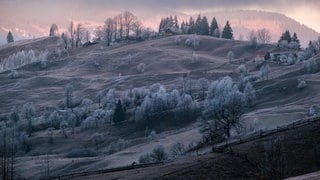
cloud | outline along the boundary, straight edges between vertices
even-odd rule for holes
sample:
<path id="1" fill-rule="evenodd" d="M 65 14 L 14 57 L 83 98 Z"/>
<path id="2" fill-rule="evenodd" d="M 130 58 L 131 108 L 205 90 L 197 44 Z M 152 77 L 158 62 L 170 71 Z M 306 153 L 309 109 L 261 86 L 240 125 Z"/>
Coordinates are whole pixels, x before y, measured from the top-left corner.
<path id="1" fill-rule="evenodd" d="M 50 24 L 55 23 L 59 26 L 63 26 L 67 27 L 69 18 L 70 19 L 81 21 L 88 21 L 97 22 L 92 24 L 103 23 L 104 19 L 126 10 L 132 11 L 135 14 L 142 20 L 148 22 L 147 24 L 152 24 L 152 17 L 156 22 L 159 18 L 158 17 L 166 16 L 170 14 L 177 15 L 196 13 L 202 13 L 210 11 L 242 9 L 248 9 L 265 10 L 275 12 L 283 13 L 302 22 L 301 13 L 296 13 L 296 11 L 303 11 L 306 15 L 302 18 L 307 18 L 312 15 L 313 19 L 320 18 L 320 13 L 317 12 L 320 7 L 320 0 L 233 0 L 0 0 L 0 7 L 1 15 L 7 19 L 10 18 L 15 18 L 15 21 L 29 21 L 33 24 L 37 23 L 44 26 L 50 26 Z M 318 22 L 314 22 L 310 19 L 307 23 L 308 26 L 312 26 L 320 32 L 320 25 L 317 27 Z M 6 26 L 1 22 L 0 20 L 0 26 Z"/>

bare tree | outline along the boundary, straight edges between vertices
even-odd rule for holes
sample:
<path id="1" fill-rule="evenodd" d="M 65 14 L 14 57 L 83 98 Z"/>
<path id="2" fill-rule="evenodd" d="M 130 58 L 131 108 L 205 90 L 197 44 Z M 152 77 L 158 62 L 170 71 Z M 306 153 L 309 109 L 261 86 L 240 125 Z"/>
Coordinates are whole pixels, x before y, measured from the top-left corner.
<path id="1" fill-rule="evenodd" d="M 123 17 L 123 16 L 124 15 L 120 14 L 115 17 L 117 26 L 117 29 L 119 29 L 119 38 L 122 39 L 123 37 L 124 24 Z"/>
<path id="2" fill-rule="evenodd" d="M 111 18 L 107 18 L 106 22 L 105 20 L 104 30 L 104 34 L 105 40 L 107 44 L 107 46 L 110 46 L 110 44 L 112 41 L 112 36 L 114 28 L 113 29 L 114 24 L 114 20 Z"/>
<path id="3" fill-rule="evenodd" d="M 137 17 L 130 12 L 127 11 L 123 13 L 124 23 L 125 31 L 126 39 L 129 39 L 130 30 L 131 30 L 134 23 L 136 22 L 137 18 Z"/>
<path id="4" fill-rule="evenodd" d="M 94 32 L 94 34 L 96 38 L 96 40 L 100 41 L 101 40 L 104 38 L 104 31 L 102 26 L 100 26 L 96 28 Z"/>
<path id="5" fill-rule="evenodd" d="M 269 43 L 271 40 L 271 36 L 269 30 L 268 30 L 264 28 L 263 29 L 259 29 L 256 34 L 257 34 L 257 38 L 258 42 L 263 43 L 261 44 Z"/>
<path id="6" fill-rule="evenodd" d="M 137 21 L 133 23 L 132 28 L 135 34 L 136 39 L 137 38 L 141 37 L 143 27 L 141 22 L 139 21 Z"/>
<path id="7" fill-rule="evenodd" d="M 70 23 L 69 30 L 71 41 L 71 46 L 73 50 L 74 47 L 74 24 L 72 20 Z"/>
<path id="8" fill-rule="evenodd" d="M 80 23 L 76 25 L 78 26 L 77 27 L 75 33 L 76 31 L 75 35 L 76 33 L 76 48 L 78 48 L 81 44 L 81 39 L 83 39 L 83 36 L 84 32 L 83 34 L 84 29 L 81 23 Z"/>
<path id="9" fill-rule="evenodd" d="M 87 30 L 86 29 L 85 40 L 87 42 L 91 41 L 90 40 L 90 32 Z"/>
<path id="10" fill-rule="evenodd" d="M 68 47 L 68 40 L 67 33 L 62 33 L 61 36 L 62 41 L 63 40 L 65 47 L 66 50 Z"/>

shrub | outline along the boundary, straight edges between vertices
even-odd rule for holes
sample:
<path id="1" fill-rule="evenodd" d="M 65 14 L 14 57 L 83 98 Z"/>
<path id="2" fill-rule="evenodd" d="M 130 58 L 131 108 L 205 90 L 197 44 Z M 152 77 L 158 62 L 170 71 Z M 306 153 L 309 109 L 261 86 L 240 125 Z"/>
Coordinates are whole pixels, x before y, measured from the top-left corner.
<path id="1" fill-rule="evenodd" d="M 316 73 L 319 69 L 318 65 L 315 59 L 311 59 L 306 61 L 305 60 L 304 65 L 305 69 L 307 73 Z"/>
<path id="2" fill-rule="evenodd" d="M 8 75 L 9 78 L 11 79 L 15 79 L 20 77 L 20 73 L 19 72 L 15 70 L 11 70 L 11 71 Z"/>
<path id="3" fill-rule="evenodd" d="M 200 44 L 200 40 L 197 35 L 190 35 L 186 40 L 185 42 L 186 46 L 192 47 L 194 50 L 198 48 Z"/>
<path id="4" fill-rule="evenodd" d="M 100 133 L 94 133 L 91 138 L 94 143 L 96 146 L 104 142 L 104 138 L 102 134 Z"/>
<path id="5" fill-rule="evenodd" d="M 229 51 L 227 54 L 227 58 L 229 61 L 230 62 L 233 60 L 235 55 L 234 55 L 233 51 Z"/>
<path id="6" fill-rule="evenodd" d="M 297 88 L 300 90 L 304 89 L 307 85 L 307 83 L 303 80 L 302 80 L 298 82 L 298 84 Z"/>
<path id="7" fill-rule="evenodd" d="M 124 149 L 129 146 L 129 145 L 128 141 L 121 139 L 117 140 L 119 141 L 115 141 L 111 143 L 110 144 L 107 149 L 107 153 L 110 154 L 118 152 Z"/>
<path id="8" fill-rule="evenodd" d="M 174 144 L 171 146 L 170 153 L 173 157 L 179 156 L 184 154 L 185 152 L 185 147 L 183 143 L 178 143 Z"/>
<path id="9" fill-rule="evenodd" d="M 198 62 L 198 56 L 193 50 L 191 62 L 193 64 L 197 62 Z"/>
<path id="10" fill-rule="evenodd" d="M 320 105 L 312 105 L 309 110 L 309 115 L 311 116 L 315 116 L 319 115 L 320 111 Z"/>
<path id="11" fill-rule="evenodd" d="M 168 157 L 167 153 L 165 151 L 164 147 L 160 145 L 156 147 L 152 150 L 151 156 L 154 162 L 161 162 L 167 159 Z"/>
<path id="12" fill-rule="evenodd" d="M 246 75 L 247 73 L 247 69 L 245 65 L 240 65 L 238 68 L 239 73 Z"/>
<path id="13" fill-rule="evenodd" d="M 142 164 L 152 163 L 153 161 L 153 159 L 152 159 L 150 154 L 148 153 L 146 154 L 144 154 L 139 157 L 139 163 Z"/>
<path id="14" fill-rule="evenodd" d="M 81 148 L 79 149 L 74 149 L 72 150 L 68 153 L 66 155 L 67 158 L 72 158 L 87 157 L 94 157 L 98 155 L 96 151 L 94 149 L 88 148 Z"/>
<path id="15" fill-rule="evenodd" d="M 144 63 L 140 63 L 137 67 L 138 72 L 142 74 L 143 73 L 145 72 L 146 65 Z"/>
<path id="16" fill-rule="evenodd" d="M 264 61 L 265 63 L 264 58 L 256 57 L 254 60 L 255 66 L 256 68 L 260 68 L 264 63 Z"/>

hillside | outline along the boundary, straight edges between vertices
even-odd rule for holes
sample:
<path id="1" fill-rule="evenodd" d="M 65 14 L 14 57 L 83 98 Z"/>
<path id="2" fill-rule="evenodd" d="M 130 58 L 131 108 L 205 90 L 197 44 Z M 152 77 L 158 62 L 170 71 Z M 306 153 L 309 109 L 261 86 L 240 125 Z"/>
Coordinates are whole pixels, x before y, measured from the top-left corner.
<path id="1" fill-rule="evenodd" d="M 28 139 L 29 151 L 19 155 L 17 159 L 17 175 L 29 179 L 38 179 L 44 176 L 43 167 L 49 158 L 52 177 L 75 172 L 102 169 L 129 165 L 133 162 L 137 162 L 141 155 L 152 150 L 155 146 L 162 145 L 167 149 L 177 142 L 183 142 L 186 146 L 200 141 L 202 137 L 201 131 L 201 122 L 195 119 L 191 122 L 177 126 L 160 127 L 155 136 L 146 135 L 145 130 L 136 130 L 132 115 L 119 127 L 111 123 L 91 129 L 86 129 L 78 125 L 71 134 L 71 128 L 67 128 L 66 133 L 60 129 L 49 130 L 48 125 L 51 114 L 55 109 L 62 113 L 67 111 L 64 105 L 65 88 L 68 84 L 72 84 L 74 88 L 74 97 L 80 101 L 85 98 L 93 100 L 90 111 L 94 111 L 98 106 L 97 93 L 102 90 L 114 88 L 119 96 L 136 87 L 148 87 L 155 83 L 160 83 L 165 86 L 168 91 L 174 89 L 183 90 L 184 77 L 188 79 L 195 89 L 197 79 L 204 77 L 211 81 L 217 80 L 227 75 L 237 81 L 240 75 L 238 67 L 243 63 L 247 68 L 248 74 L 254 76 L 259 75 L 260 71 L 254 60 L 259 51 L 279 52 L 274 45 L 263 45 L 257 48 L 251 46 L 248 42 L 220 39 L 204 36 L 198 36 L 200 42 L 193 55 L 193 49 L 185 45 L 185 41 L 191 36 L 184 35 L 168 37 L 141 42 L 135 42 L 108 47 L 97 44 L 92 46 L 75 49 L 62 53 L 58 56 L 54 53 L 56 48 L 61 48 L 57 38 L 41 38 L 33 40 L 23 41 L 12 46 L 1 46 L 0 51 L 0 59 L 6 58 L 16 51 L 32 49 L 36 54 L 46 50 L 50 51 L 45 67 L 38 61 L 16 69 L 21 75 L 17 78 L 9 78 L 10 71 L 0 72 L 0 115 L 7 115 L 15 105 L 20 109 L 27 102 L 33 102 L 37 114 L 41 114 L 41 118 L 37 118 L 32 122 L 35 128 L 33 133 Z M 247 109 L 241 119 L 242 124 L 249 131 L 261 129 L 271 129 L 283 124 L 308 116 L 308 111 L 311 105 L 320 103 L 320 85 L 319 80 L 320 72 L 307 74 L 302 62 L 291 65 L 282 65 L 272 60 L 263 62 L 270 67 L 268 80 L 258 79 L 253 83 L 257 98 L 255 105 Z M 93 157 L 66 157 L 71 150 L 93 147 L 97 154 Z M 244 170 L 250 169 L 251 165 L 238 158 L 219 156 L 218 161 L 226 160 L 228 166 L 234 159 L 239 165 L 245 163 Z M 197 158 L 180 160 L 176 163 L 191 165 L 200 171 L 203 166 L 196 162 Z M 103 142 L 98 145 L 92 140 L 95 133 L 103 134 Z M 256 147 L 252 144 L 244 147 L 245 151 L 250 151 L 251 145 L 258 153 L 261 143 L 265 140 L 259 140 L 260 145 Z M 306 88 L 302 89 L 297 88 L 299 80 L 305 80 L 307 84 Z M 118 150 L 110 152 L 114 143 L 125 144 Z M 144 73 L 137 71 L 137 66 L 142 63 L 146 65 Z M 227 57 L 228 51 L 233 51 L 235 56 L 230 62 Z M 212 159 L 215 154 L 206 154 L 203 160 Z M 257 172 L 248 170 L 246 176 L 251 177 Z M 174 164 L 164 166 L 163 172 L 170 172 L 166 168 L 171 168 Z M 192 177 L 192 172 L 187 171 L 186 177 Z M 183 174 L 178 174 L 169 175 L 169 179 Z M 48 142 L 49 135 L 54 139 L 52 143 Z M 232 135 L 237 135 L 237 131 L 232 128 Z M 27 122 L 18 127 L 23 129 Z M 196 54 L 196 62 L 191 62 Z M 293 174 L 298 175 L 306 169 Z M 319 55 L 314 58 L 319 62 Z M 224 169 L 224 163 L 219 167 Z M 201 100 L 195 98 L 201 104 Z"/>
<path id="2" fill-rule="evenodd" d="M 314 30 L 280 13 L 250 10 L 236 10 L 232 11 L 223 11 L 208 13 L 203 14 L 209 17 L 215 16 L 220 26 L 223 27 L 225 22 L 229 20 L 235 34 L 236 40 L 241 34 L 245 40 L 248 34 L 251 30 L 256 30 L 260 29 L 265 28 L 269 30 L 271 34 L 273 42 L 277 42 L 282 33 L 287 30 L 290 30 L 291 33 L 296 32 L 301 42 L 302 46 L 306 47 L 310 40 L 314 40 L 318 38 L 320 34 Z"/>

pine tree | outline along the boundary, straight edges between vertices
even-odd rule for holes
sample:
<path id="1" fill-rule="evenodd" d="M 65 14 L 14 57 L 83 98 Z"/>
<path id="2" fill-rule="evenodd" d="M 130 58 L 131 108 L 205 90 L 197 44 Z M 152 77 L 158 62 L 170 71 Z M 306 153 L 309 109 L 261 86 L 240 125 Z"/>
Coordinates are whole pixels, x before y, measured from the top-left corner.
<path id="1" fill-rule="evenodd" d="M 210 35 L 215 37 L 215 34 L 214 33 L 216 29 L 219 29 L 218 24 L 215 17 L 214 16 L 211 22 L 210 29 Z"/>
<path id="2" fill-rule="evenodd" d="M 174 22 L 173 20 L 174 24 L 173 22 L 175 28 L 179 28 L 178 21 L 178 19 L 176 15 L 174 17 Z"/>
<path id="3" fill-rule="evenodd" d="M 294 41 L 297 45 L 297 48 L 300 49 L 300 42 L 298 38 L 296 33 L 294 31 L 294 33 L 291 39 L 293 43 Z"/>
<path id="4" fill-rule="evenodd" d="M 223 30 L 222 34 L 222 38 L 227 39 L 233 39 L 233 31 L 229 23 L 229 22 L 228 20 Z"/>
<path id="5" fill-rule="evenodd" d="M 192 17 L 190 17 L 189 24 L 190 27 L 189 30 L 188 34 L 194 34 L 196 31 L 195 27 L 195 23 Z"/>
<path id="6" fill-rule="evenodd" d="M 209 26 L 207 18 L 204 16 L 203 17 L 201 23 L 201 34 L 204 35 L 209 35 Z"/>
<path id="7" fill-rule="evenodd" d="M 117 102 L 114 114 L 113 121 L 115 124 L 119 124 L 120 122 L 124 121 L 126 117 L 125 118 L 126 114 L 125 116 L 125 110 L 122 105 L 121 100 L 117 100 L 119 101 Z"/>
<path id="8" fill-rule="evenodd" d="M 196 29 L 196 34 L 201 35 L 201 27 L 202 19 L 200 14 L 199 14 L 196 21 L 195 25 Z"/>
<path id="9" fill-rule="evenodd" d="M 280 41 L 286 40 L 289 44 L 290 43 L 292 39 L 291 40 L 291 35 L 289 31 L 290 30 L 286 30 L 282 35 L 280 38 Z"/>
<path id="10" fill-rule="evenodd" d="M 12 31 L 9 31 L 7 37 L 7 43 L 9 43 L 14 42 L 14 38 L 11 32 Z"/>

